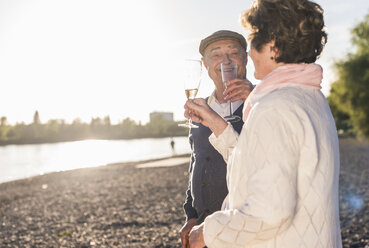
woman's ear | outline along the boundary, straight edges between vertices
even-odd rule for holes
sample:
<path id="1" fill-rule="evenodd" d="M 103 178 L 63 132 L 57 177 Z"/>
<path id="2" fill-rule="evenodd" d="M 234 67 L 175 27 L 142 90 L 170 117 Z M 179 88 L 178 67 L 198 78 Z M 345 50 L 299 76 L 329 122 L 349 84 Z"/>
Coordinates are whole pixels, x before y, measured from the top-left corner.
<path id="1" fill-rule="evenodd" d="M 269 47 L 270 58 L 271 60 L 275 60 L 278 55 L 278 50 L 275 46 L 275 41 L 274 40 L 270 41 L 269 43 L 267 43 L 268 48 Z"/>

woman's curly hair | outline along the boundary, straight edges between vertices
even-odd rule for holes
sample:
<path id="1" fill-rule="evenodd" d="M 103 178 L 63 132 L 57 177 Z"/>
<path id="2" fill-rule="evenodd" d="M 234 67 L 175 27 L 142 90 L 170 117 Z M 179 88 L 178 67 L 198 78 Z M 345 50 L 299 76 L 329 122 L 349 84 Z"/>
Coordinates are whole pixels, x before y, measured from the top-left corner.
<path id="1" fill-rule="evenodd" d="M 253 48 L 260 52 L 263 46 L 271 41 L 274 41 L 274 46 L 277 50 L 276 62 L 291 63 L 313 63 L 321 53 L 327 41 L 327 35 L 325 31 L 323 15 L 324 11 L 321 6 L 308 0 L 255 0 L 252 6 L 242 14 L 241 19 L 242 25 L 251 31 L 249 37 Z"/>

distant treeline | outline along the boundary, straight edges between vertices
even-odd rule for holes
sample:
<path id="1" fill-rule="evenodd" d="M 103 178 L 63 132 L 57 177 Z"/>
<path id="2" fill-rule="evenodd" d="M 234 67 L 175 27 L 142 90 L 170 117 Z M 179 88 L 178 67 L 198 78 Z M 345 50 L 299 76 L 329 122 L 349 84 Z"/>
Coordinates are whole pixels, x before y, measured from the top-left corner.
<path id="1" fill-rule="evenodd" d="M 39 114 L 36 110 L 32 124 L 25 124 L 7 125 L 7 117 L 1 117 L 0 124 L 0 145 L 17 144 L 24 144 L 47 143 L 66 141 L 71 141 L 89 139 L 122 139 L 145 138 L 171 137 L 174 136 L 184 136 L 188 135 L 188 129 L 182 127 L 178 127 L 178 123 L 166 120 L 163 116 L 159 115 L 151 119 L 149 123 L 143 125 L 127 118 L 115 125 L 111 124 L 109 117 L 99 118 L 93 118 L 90 123 L 84 123 L 78 119 L 74 120 L 71 124 L 67 124 L 64 120 L 50 120 L 43 125 L 40 121 Z"/>

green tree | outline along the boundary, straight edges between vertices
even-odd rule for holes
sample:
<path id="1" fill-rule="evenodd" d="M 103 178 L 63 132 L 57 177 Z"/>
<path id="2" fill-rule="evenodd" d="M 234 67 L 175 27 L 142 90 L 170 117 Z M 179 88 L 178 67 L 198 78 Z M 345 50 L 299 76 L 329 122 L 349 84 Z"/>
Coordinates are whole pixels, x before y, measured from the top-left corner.
<path id="1" fill-rule="evenodd" d="M 46 138 L 50 140 L 57 140 L 60 131 L 58 130 L 60 129 L 59 120 L 49 120 L 45 126 L 44 126 Z"/>
<path id="2" fill-rule="evenodd" d="M 135 121 L 134 121 L 127 117 L 120 123 L 119 128 L 119 132 L 118 137 L 121 138 L 133 138 L 135 137 L 136 125 Z"/>
<path id="3" fill-rule="evenodd" d="M 104 125 L 107 126 L 111 126 L 111 123 L 110 116 L 105 116 L 104 119 Z"/>
<path id="4" fill-rule="evenodd" d="M 170 122 L 163 117 L 165 116 L 159 115 L 155 116 L 154 116 L 147 125 L 149 132 L 153 137 L 164 137 L 167 133 L 168 135 L 168 128 L 171 122 Z M 171 135 L 170 133 L 169 136 Z"/>
<path id="5" fill-rule="evenodd" d="M 41 122 L 40 121 L 39 112 L 36 110 L 33 117 L 33 124 L 40 124 Z"/>
<path id="6" fill-rule="evenodd" d="M 12 139 L 16 137 L 16 131 L 15 133 L 14 129 L 11 129 L 7 132 L 6 136 L 8 139 Z"/>
<path id="7" fill-rule="evenodd" d="M 2 125 L 2 127 L 7 125 L 7 117 L 3 116 L 2 118 L 1 116 L 0 125 L 1 127 Z"/>
<path id="8" fill-rule="evenodd" d="M 358 136 L 369 138 L 369 13 L 363 21 L 356 25 L 351 31 L 352 38 L 351 39 L 356 52 L 348 54 L 346 58 L 336 63 L 335 66 L 337 71 L 338 79 L 332 84 L 330 94 L 328 98 L 333 114 L 334 114 L 337 127 L 349 131 L 351 127 L 353 132 Z"/>
<path id="9" fill-rule="evenodd" d="M 7 118 L 4 116 L 0 118 L 0 142 L 4 141 L 6 139 L 3 137 L 4 135 L 7 131 Z"/>

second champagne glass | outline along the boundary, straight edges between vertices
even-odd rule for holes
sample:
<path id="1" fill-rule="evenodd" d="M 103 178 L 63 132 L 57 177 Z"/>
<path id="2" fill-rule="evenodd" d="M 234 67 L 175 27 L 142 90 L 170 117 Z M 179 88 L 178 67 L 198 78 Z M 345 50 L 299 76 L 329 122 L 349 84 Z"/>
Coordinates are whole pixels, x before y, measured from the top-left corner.
<path id="1" fill-rule="evenodd" d="M 221 68 L 222 80 L 224 84 L 225 88 L 227 88 L 226 83 L 236 78 L 237 78 L 237 72 L 238 66 L 237 68 L 237 63 L 233 63 L 229 64 L 221 63 Z M 236 122 L 241 120 L 241 118 L 239 116 L 235 115 L 233 115 L 232 106 L 232 104 L 230 100 L 229 99 L 230 111 L 229 115 L 228 115 L 223 118 L 227 121 L 232 122 Z"/>
<path id="2" fill-rule="evenodd" d="M 189 59 L 184 61 L 183 69 L 184 75 L 181 76 L 183 76 L 184 84 L 184 88 L 187 99 L 192 100 L 196 97 L 200 84 L 202 71 L 202 65 L 201 60 L 193 60 Z M 191 128 L 198 128 L 198 126 L 192 123 L 192 121 L 190 117 L 185 124 L 179 124 L 179 126 L 181 126 Z"/>

